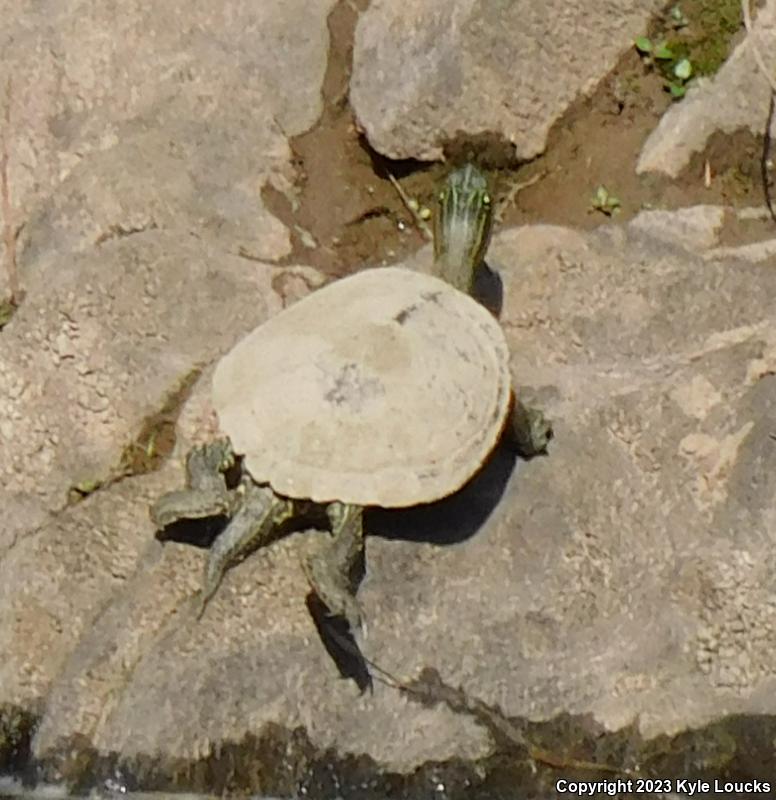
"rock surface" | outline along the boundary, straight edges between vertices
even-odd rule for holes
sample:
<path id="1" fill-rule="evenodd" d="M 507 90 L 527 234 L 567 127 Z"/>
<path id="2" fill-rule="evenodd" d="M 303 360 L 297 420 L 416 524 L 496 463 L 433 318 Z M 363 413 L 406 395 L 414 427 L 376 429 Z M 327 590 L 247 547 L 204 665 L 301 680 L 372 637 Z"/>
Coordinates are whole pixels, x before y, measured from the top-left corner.
<path id="1" fill-rule="evenodd" d="M 638 721 L 646 734 L 677 730 L 735 711 L 773 711 L 776 584 L 772 552 L 775 447 L 771 437 L 776 351 L 771 293 L 776 290 L 776 275 L 742 261 L 704 259 L 633 224 L 586 233 L 540 225 L 506 232 L 493 243 L 493 262 L 503 264 L 503 322 L 512 348 L 514 373 L 555 419 L 557 436 L 549 455 L 513 469 L 502 452 L 492 473 L 462 495 L 423 510 L 375 514 L 367 547 L 369 571 L 360 596 L 370 624 L 365 649 L 383 667 L 408 679 L 433 666 L 445 682 L 514 716 L 546 718 L 562 712 L 588 713 L 612 728 Z M 492 748 L 491 736 L 468 716 L 412 704 L 382 684 L 362 696 L 351 681 L 343 681 L 319 639 L 304 603 L 306 584 L 297 559 L 316 539 L 304 533 L 279 541 L 232 570 L 199 624 L 191 607 L 205 553 L 182 544 L 155 542 L 146 511 L 150 498 L 182 481 L 177 460 L 160 472 L 120 482 L 57 514 L 19 541 L 2 559 L 2 643 L 31 639 L 45 659 L 10 661 L 0 683 L 5 700 L 47 701 L 34 752 L 43 757 L 76 733 L 103 752 L 196 758 L 273 722 L 285 727 L 304 726 L 316 746 L 372 755 L 380 765 L 406 770 L 431 759 L 483 757 Z M 207 404 L 207 377 L 203 377 L 183 416 L 183 440 L 189 441 Z M 716 214 L 703 215 L 714 230 Z"/>
<path id="2" fill-rule="evenodd" d="M 267 184 L 289 195 L 292 191 L 291 154 L 285 137 L 308 129 L 322 112 L 321 88 L 328 50 L 326 19 L 335 1 L 251 4 L 243 0 L 215 5 L 205 0 L 123 4 L 119 14 L 112 6 L 76 0 L 64 4 L 2 3 L 0 106 L 5 110 L 7 81 L 11 80 L 10 182 L 17 224 L 27 223 L 21 237 L 30 261 L 40 259 L 42 249 L 56 255 L 143 229 L 177 226 L 184 234 L 218 239 L 246 255 L 264 259 L 278 259 L 290 251 L 288 231 L 266 210 L 260 193 Z"/>
<path id="3" fill-rule="evenodd" d="M 637 173 L 659 172 L 675 178 L 687 165 L 694 153 L 702 152 L 714 132 L 732 133 L 745 128 L 757 136 L 762 136 L 765 128 L 771 90 L 769 82 L 757 64 L 749 41 L 745 38 L 735 49 L 713 78 L 699 80 L 696 86 L 691 86 L 685 98 L 666 112 L 644 145 L 637 166 Z M 773 66 L 768 59 L 776 49 L 776 0 L 767 0 L 753 21 L 753 35 L 764 58 L 772 72 Z M 771 136 L 776 135 L 776 129 L 771 131 Z"/>
<path id="4" fill-rule="evenodd" d="M 590 91 L 612 69 L 623 50 L 644 30 L 651 15 L 663 6 L 656 1 L 616 0 L 604 4 L 591 1 L 570 4 L 561 0 L 538 4 L 528 0 L 507 3 L 478 0 L 442 0 L 405 4 L 375 0 L 361 16 L 356 32 L 350 98 L 355 113 L 373 148 L 392 158 L 439 159 L 445 143 L 459 134 L 472 135 L 486 133 L 510 142 L 518 159 L 527 160 L 544 151 L 548 132 L 575 98 Z"/>
<path id="5" fill-rule="evenodd" d="M 184 452 L 213 431 L 208 389 L 214 363 L 240 336 L 323 281 L 313 269 L 268 264 L 288 253 L 288 231 L 265 208 L 261 189 L 270 185 L 294 199 L 288 135 L 308 127 L 318 115 L 331 4 L 129 4 L 122 13 L 76 0 L 69 5 L 3 4 L 1 87 L 13 75 L 13 117 L 11 176 L 21 233 L 20 266 L 27 298 L 0 336 L 0 653 L 0 716 L 9 705 L 38 715 L 32 755 L 77 762 L 88 747 L 122 763 L 137 756 L 194 761 L 264 735 L 275 748 L 251 770 L 285 766 L 282 733 L 301 729 L 318 751 L 372 757 L 378 767 L 404 770 L 446 759 L 478 759 L 494 751 L 495 733 L 470 713 L 415 702 L 379 682 L 371 695 L 341 677 L 305 605 L 307 586 L 298 561 L 319 535 L 299 533 L 275 543 L 231 570 L 200 622 L 193 613 L 206 552 L 181 542 L 157 542 L 147 507 L 160 493 L 181 485 Z M 359 595 L 369 621 L 365 654 L 405 681 L 432 667 L 443 682 L 513 718 L 584 714 L 614 729 L 637 721 L 645 735 L 681 730 L 733 713 L 776 713 L 774 534 L 774 374 L 776 367 L 774 240 L 733 247 L 722 236 L 732 212 L 704 205 L 675 212 L 646 212 L 631 223 L 586 233 L 543 225 L 507 231 L 495 239 L 491 262 L 500 268 L 499 301 L 517 385 L 556 421 L 550 455 L 517 465 L 504 449 L 463 493 L 426 508 L 366 515 L 368 573 Z M 655 5 L 619 2 L 585 9 L 585 30 L 599 30 L 602 42 L 573 47 L 581 10 L 557 9 L 553 31 L 542 29 L 534 3 L 439 5 L 393 18 L 386 3 L 374 2 L 359 30 L 353 98 L 386 97 L 386 152 L 406 141 L 415 156 L 432 157 L 457 129 L 499 131 L 523 154 L 539 152 L 550 123 L 574 95 L 594 83 Z M 152 417 L 179 413 L 174 454 L 156 471 L 125 475 L 124 454 Z M 374 19 L 409 69 L 413 49 L 428 48 L 432 75 L 398 81 L 391 60 L 375 42 Z M 487 84 L 505 112 L 487 120 L 474 92 Z M 505 41 L 506 23 L 525 30 L 533 43 Z M 68 490 L 78 484 L 88 496 L 68 504 Z M 574 76 L 559 76 L 558 61 L 574 64 Z M 507 87 L 495 73 L 521 76 Z M 414 266 L 429 269 L 428 250 Z"/>

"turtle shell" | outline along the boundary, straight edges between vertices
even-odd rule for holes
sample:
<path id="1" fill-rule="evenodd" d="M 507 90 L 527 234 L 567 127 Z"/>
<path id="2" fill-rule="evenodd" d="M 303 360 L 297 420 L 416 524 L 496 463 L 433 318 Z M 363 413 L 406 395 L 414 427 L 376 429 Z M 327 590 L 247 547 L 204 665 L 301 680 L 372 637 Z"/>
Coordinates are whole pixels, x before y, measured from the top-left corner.
<path id="1" fill-rule="evenodd" d="M 213 399 L 220 423 L 256 483 L 268 483 L 280 495 L 323 502 L 335 500 L 356 504 L 400 507 L 433 501 L 455 492 L 477 471 L 498 440 L 510 405 L 511 383 L 507 342 L 497 320 L 477 302 L 438 278 L 397 267 L 371 269 L 337 281 L 297 302 L 248 334 L 218 363 L 213 380 Z"/>

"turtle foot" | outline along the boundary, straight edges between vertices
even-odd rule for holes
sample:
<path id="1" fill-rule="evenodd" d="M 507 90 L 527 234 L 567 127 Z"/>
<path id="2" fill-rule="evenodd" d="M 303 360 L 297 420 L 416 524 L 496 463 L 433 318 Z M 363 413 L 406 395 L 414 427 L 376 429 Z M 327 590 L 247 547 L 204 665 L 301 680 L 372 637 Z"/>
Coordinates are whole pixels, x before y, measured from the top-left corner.
<path id="1" fill-rule="evenodd" d="M 181 520 L 192 520 L 218 516 L 227 516 L 231 513 L 232 501 L 226 483 L 224 473 L 234 465 L 234 456 L 229 439 L 222 439 L 214 442 L 193 448 L 189 453 L 186 460 L 186 482 L 187 488 L 166 493 L 153 504 L 150 510 L 151 519 L 158 528 L 164 528 Z"/>
<path id="2" fill-rule="evenodd" d="M 550 441 L 554 436 L 552 422 L 546 418 L 543 412 L 539 409 L 524 405 L 520 400 L 515 400 L 509 422 L 509 434 L 514 447 L 523 458 L 530 458 L 546 452 Z"/>
<path id="3" fill-rule="evenodd" d="M 236 509 L 230 523 L 216 538 L 211 547 L 205 570 L 197 617 L 201 618 L 209 601 L 216 592 L 226 571 L 250 553 L 271 541 L 278 528 L 294 514 L 293 502 L 277 495 L 268 487 L 257 486 L 247 477 L 236 495 Z"/>
<path id="4" fill-rule="evenodd" d="M 352 634 L 364 632 L 364 619 L 359 605 L 351 588 L 337 569 L 329 560 L 324 552 L 306 557 L 302 563 L 306 575 L 312 590 L 329 611 L 330 615 L 344 619 L 347 623 Z"/>
<path id="5" fill-rule="evenodd" d="M 326 607 L 331 615 L 345 619 L 353 634 L 365 633 L 364 617 L 356 597 L 353 576 L 363 557 L 362 507 L 333 502 L 326 508 L 332 530 L 332 540 L 319 551 L 306 557 L 302 564 L 309 583 L 314 593 Z"/>

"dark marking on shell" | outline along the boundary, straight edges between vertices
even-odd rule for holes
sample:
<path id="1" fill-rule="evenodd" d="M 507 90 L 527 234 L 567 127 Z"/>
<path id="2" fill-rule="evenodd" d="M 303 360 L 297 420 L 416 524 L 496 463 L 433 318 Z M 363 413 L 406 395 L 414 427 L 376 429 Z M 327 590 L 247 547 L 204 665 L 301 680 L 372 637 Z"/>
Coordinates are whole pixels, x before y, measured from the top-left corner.
<path id="1" fill-rule="evenodd" d="M 353 361 L 344 365 L 334 379 L 334 385 L 324 396 L 327 401 L 338 407 L 349 406 L 351 410 L 358 411 L 366 401 L 384 393 L 384 389 L 380 381 L 375 378 L 365 378 L 358 364 Z"/>
<path id="2" fill-rule="evenodd" d="M 393 318 L 399 325 L 403 325 L 418 308 L 418 304 L 416 303 L 403 309 L 394 316 Z"/>
<path id="3" fill-rule="evenodd" d="M 428 291 L 421 293 L 421 302 L 414 303 L 399 311 L 393 318 L 398 324 L 403 325 L 415 312 L 419 310 L 424 303 L 438 303 L 441 291 Z"/>

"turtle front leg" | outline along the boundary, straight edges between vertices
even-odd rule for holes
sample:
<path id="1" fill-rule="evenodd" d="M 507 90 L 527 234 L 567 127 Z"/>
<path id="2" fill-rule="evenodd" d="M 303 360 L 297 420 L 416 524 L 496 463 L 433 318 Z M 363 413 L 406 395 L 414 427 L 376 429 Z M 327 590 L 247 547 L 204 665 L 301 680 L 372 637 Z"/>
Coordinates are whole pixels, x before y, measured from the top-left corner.
<path id="1" fill-rule="evenodd" d="M 512 407 L 508 421 L 508 434 L 513 445 L 519 454 L 526 459 L 546 452 L 549 442 L 553 436 L 553 430 L 551 421 L 547 419 L 541 410 L 524 405 L 520 400 L 515 398 Z"/>
<path id="2" fill-rule="evenodd" d="M 362 629 L 362 614 L 356 598 L 352 575 L 363 554 L 363 507 L 333 501 L 326 509 L 331 524 L 332 538 L 323 548 L 303 560 L 303 567 L 312 590 L 333 615 L 344 618 L 354 634 Z"/>
<path id="3" fill-rule="evenodd" d="M 200 597 L 197 619 L 201 618 L 209 601 L 217 590 L 225 573 L 229 568 L 266 543 L 271 539 L 277 527 L 290 518 L 294 512 L 293 501 L 278 496 L 268 487 L 259 487 L 246 477 L 239 491 L 242 496 L 241 502 L 228 525 L 215 539 L 210 549 L 208 560 L 205 567 L 203 586 Z"/>
<path id="4" fill-rule="evenodd" d="M 235 459 L 231 444 L 228 439 L 222 439 L 193 448 L 186 457 L 186 488 L 166 493 L 155 502 L 150 510 L 151 519 L 160 530 L 180 520 L 202 519 L 214 516 L 227 516 L 231 513 L 232 499 L 226 485 L 224 474 L 234 465 Z"/>

